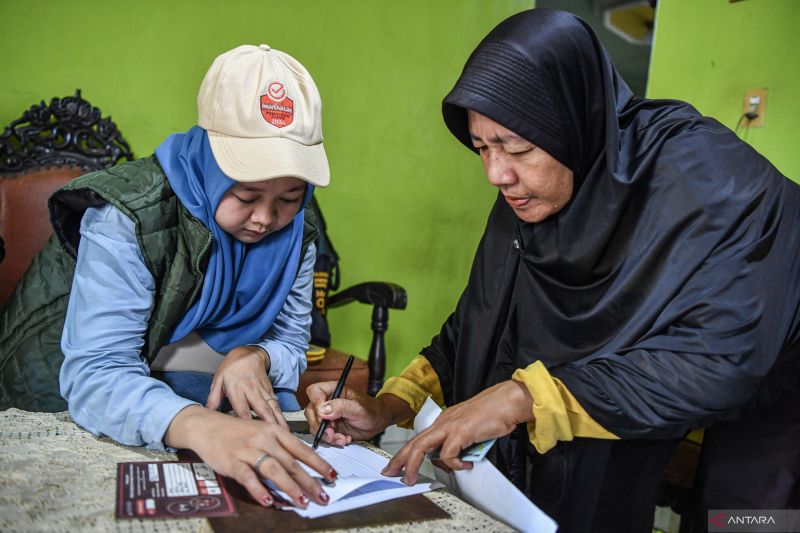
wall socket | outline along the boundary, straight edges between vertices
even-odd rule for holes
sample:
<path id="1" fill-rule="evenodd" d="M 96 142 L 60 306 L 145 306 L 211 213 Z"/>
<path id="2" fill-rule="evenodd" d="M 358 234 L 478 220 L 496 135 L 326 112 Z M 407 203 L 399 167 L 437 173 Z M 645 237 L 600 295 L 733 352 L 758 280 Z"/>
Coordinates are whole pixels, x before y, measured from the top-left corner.
<path id="1" fill-rule="evenodd" d="M 744 94 L 742 111 L 742 115 L 755 112 L 758 116 L 749 120 L 746 116 L 742 121 L 741 126 L 744 128 L 754 128 L 763 127 L 765 118 L 768 90 L 767 88 L 758 88 L 754 89 L 748 89 Z"/>

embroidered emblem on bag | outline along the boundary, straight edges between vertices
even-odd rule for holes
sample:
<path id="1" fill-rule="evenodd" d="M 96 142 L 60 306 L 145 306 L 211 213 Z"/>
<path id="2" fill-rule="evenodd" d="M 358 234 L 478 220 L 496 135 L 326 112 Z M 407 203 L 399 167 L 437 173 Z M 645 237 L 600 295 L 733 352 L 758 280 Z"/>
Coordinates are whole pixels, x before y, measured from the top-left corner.
<path id="1" fill-rule="evenodd" d="M 268 123 L 278 128 L 282 128 L 292 124 L 294 117 L 294 104 L 292 99 L 287 96 L 287 92 L 285 86 L 281 83 L 277 81 L 273 81 L 268 84 L 265 94 L 261 95 L 260 102 L 261 114 Z"/>

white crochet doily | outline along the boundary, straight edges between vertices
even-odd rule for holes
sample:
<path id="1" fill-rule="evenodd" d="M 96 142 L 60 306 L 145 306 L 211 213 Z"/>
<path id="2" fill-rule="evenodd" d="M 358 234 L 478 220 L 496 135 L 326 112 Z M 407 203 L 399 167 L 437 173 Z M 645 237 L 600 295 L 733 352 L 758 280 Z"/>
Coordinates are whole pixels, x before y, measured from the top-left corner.
<path id="1" fill-rule="evenodd" d="M 212 532 L 208 522 L 203 519 L 155 520 L 117 520 L 114 516 L 116 484 L 116 464 L 120 462 L 159 460 L 177 460 L 174 454 L 121 445 L 107 438 L 98 438 L 77 426 L 66 413 L 32 413 L 11 409 L 0 413 L 0 531 L 11 532 L 121 531 L 126 532 Z M 433 491 L 424 495 L 451 515 L 450 519 L 403 523 L 357 529 L 364 532 L 406 532 L 471 531 L 475 532 L 512 531 L 507 527 L 445 491 Z M 287 419 L 303 419 L 301 412 L 288 414 Z"/>

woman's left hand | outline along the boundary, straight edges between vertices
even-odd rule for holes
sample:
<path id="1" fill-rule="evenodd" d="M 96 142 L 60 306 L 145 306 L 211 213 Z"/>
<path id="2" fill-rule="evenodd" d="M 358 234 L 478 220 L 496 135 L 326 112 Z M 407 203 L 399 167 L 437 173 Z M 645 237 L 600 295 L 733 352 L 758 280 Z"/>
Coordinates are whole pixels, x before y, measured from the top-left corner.
<path id="1" fill-rule="evenodd" d="M 412 438 L 391 460 L 382 473 L 387 476 L 398 476 L 404 468 L 406 470 L 402 481 L 408 485 L 416 484 L 419 468 L 426 456 L 440 448 L 437 464 L 453 470 L 472 469 L 472 463 L 460 461 L 459 456 L 461 450 L 475 443 L 509 434 L 518 424 L 533 420 L 532 408 L 533 400 L 524 384 L 510 380 L 498 384 L 463 402 L 446 409 L 429 428 Z"/>
<path id="2" fill-rule="evenodd" d="M 268 377 L 269 356 L 262 348 L 255 346 L 241 346 L 229 351 L 215 373 L 206 405 L 207 408 L 216 410 L 222 401 L 223 397 L 227 397 L 238 418 L 251 419 L 251 409 L 263 420 L 269 423 L 276 423 L 288 429 L 288 425 L 283 416 L 278 401 Z"/>

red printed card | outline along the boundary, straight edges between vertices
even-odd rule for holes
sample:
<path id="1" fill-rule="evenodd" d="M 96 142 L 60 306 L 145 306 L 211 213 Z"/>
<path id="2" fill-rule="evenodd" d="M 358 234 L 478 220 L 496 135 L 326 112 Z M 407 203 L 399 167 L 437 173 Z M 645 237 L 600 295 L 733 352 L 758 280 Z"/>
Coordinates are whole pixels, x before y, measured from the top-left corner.
<path id="1" fill-rule="evenodd" d="M 165 462 L 136 462 L 118 463 L 117 480 L 116 518 L 160 518 L 233 516 L 237 514 L 231 498 L 220 477 L 206 463 L 183 461 L 169 461 Z"/>

